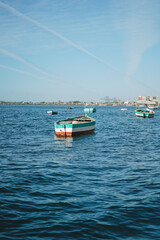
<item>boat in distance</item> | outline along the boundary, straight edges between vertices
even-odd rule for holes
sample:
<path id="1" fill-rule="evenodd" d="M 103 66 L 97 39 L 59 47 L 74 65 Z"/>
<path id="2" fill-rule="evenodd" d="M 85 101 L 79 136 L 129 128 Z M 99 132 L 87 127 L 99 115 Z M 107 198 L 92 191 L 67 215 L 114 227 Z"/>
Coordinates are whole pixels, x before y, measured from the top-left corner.
<path id="1" fill-rule="evenodd" d="M 87 115 L 83 116 L 81 116 L 73 118 L 66 119 L 64 120 L 60 120 L 55 122 L 55 130 L 56 136 L 61 137 L 72 137 L 80 135 L 82 135 L 94 132 L 95 128 L 96 120 Z"/>
<path id="2" fill-rule="evenodd" d="M 119 104 L 115 104 L 112 106 L 117 107 L 122 106 Z"/>
<path id="3" fill-rule="evenodd" d="M 85 113 L 91 113 L 96 112 L 96 108 L 94 107 L 85 107 L 84 110 Z"/>
<path id="4" fill-rule="evenodd" d="M 151 110 L 157 110 L 158 108 L 158 106 L 149 105 L 148 108 Z"/>
<path id="5" fill-rule="evenodd" d="M 51 115 L 57 114 L 59 112 L 53 111 L 47 111 L 48 114 Z"/>
<path id="6" fill-rule="evenodd" d="M 136 109 L 135 112 L 136 116 L 139 117 L 146 118 L 150 118 L 154 117 L 154 114 L 155 112 L 149 109 Z"/>

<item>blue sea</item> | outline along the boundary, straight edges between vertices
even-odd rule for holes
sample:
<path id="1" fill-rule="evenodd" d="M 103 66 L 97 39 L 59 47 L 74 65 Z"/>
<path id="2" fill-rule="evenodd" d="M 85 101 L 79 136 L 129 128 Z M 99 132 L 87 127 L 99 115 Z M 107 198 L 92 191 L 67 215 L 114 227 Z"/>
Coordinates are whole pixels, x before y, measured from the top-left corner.
<path id="1" fill-rule="evenodd" d="M 84 115 L 84 106 L 75 106 L 68 111 L 67 106 L 33 105 L 5 105 L 0 107 L 0 240 L 40 240 L 65 239 L 72 240 L 109 239 L 128 240 L 143 239 L 147 240 L 160 239 L 160 109 L 156 110 L 154 118 L 135 118 L 135 107 L 128 107 L 126 111 L 121 111 L 121 107 L 97 106 L 97 112 L 90 115 L 96 119 L 96 128 L 94 134 L 65 139 L 58 139 L 55 135 L 54 124 L 55 120 Z M 58 111 L 58 115 L 47 115 L 48 110 Z"/>

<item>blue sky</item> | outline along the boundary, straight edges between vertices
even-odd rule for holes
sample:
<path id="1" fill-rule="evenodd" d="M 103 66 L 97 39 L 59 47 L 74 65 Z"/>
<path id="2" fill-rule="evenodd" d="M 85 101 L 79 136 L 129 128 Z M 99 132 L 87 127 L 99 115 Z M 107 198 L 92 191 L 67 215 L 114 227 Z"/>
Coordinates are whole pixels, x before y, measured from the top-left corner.
<path id="1" fill-rule="evenodd" d="M 140 95 L 160 96 L 160 83 L 159 79 L 160 73 L 160 0 L 57 0 L 0 0 L 0 101 L 68 101 L 72 100 L 89 101 L 98 101 L 107 96 L 120 98 L 122 100 L 134 100 Z"/>

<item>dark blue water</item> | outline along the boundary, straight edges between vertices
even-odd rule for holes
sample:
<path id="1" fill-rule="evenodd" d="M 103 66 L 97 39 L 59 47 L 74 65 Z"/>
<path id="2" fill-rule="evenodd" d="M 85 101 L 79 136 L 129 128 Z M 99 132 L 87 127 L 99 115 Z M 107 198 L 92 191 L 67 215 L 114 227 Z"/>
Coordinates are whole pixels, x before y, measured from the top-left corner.
<path id="1" fill-rule="evenodd" d="M 72 110 L 67 110 L 67 106 L 0 106 L 0 239 L 25 239 L 29 240 L 48 239 L 123 239 L 133 240 L 138 239 L 160 239 L 160 109 L 157 110 L 153 119 L 140 119 L 135 117 L 134 107 L 129 107 L 126 112 L 121 111 L 119 107 L 97 107 L 97 112 L 91 115 L 97 119 L 95 134 L 69 139 L 56 139 L 54 129 L 54 120 L 83 115 L 83 106 L 74 106 Z M 58 111 L 58 115 L 49 116 L 46 110 L 53 110 Z"/>

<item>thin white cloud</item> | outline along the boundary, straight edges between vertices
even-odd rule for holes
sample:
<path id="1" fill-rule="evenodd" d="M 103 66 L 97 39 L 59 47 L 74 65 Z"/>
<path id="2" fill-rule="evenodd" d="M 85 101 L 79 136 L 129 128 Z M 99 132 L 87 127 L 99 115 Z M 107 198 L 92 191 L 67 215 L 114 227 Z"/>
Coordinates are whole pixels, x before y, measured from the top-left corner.
<path id="1" fill-rule="evenodd" d="M 142 1 L 137 0 L 131 1 L 133 0 L 125 0 L 123 1 L 115 1 L 116 8 L 115 15 L 116 13 L 115 19 L 117 27 L 124 35 L 126 44 L 125 45 L 126 50 L 126 54 L 128 61 L 126 72 L 126 82 L 129 83 L 133 80 L 135 74 L 140 66 L 144 53 L 151 47 L 158 42 L 160 38 L 160 34 L 158 21 L 160 9 L 160 0 L 149 1 L 151 0 L 140 0 Z"/>
<path id="2" fill-rule="evenodd" d="M 65 37 L 52 29 L 51 29 L 47 26 L 44 25 L 33 19 L 18 11 L 14 8 L 2 2 L 0 2 L 0 7 L 2 7 L 9 11 L 13 14 L 17 16 L 22 18 L 27 21 L 30 22 L 40 28 L 52 34 L 62 40 L 68 44 L 73 47 L 90 56 L 100 62 L 106 65 L 115 71 L 120 72 L 120 70 L 114 67 L 114 66 L 98 57 L 86 49 L 78 45 Z"/>
<path id="3" fill-rule="evenodd" d="M 43 77 L 38 76 L 34 74 L 28 72 L 15 68 L 10 67 L 0 64 L 0 68 L 6 69 L 7 70 L 16 72 L 28 75 L 38 79 L 44 80 L 46 80 L 44 81 L 49 80 Z"/>
<path id="4" fill-rule="evenodd" d="M 38 72 L 47 76 L 48 77 L 55 79 L 57 79 L 59 78 L 46 72 L 42 70 L 34 65 L 30 63 L 24 59 L 10 52 L 0 48 L 0 53 L 10 57 L 11 58 L 12 58 L 18 61 L 27 65 Z"/>

